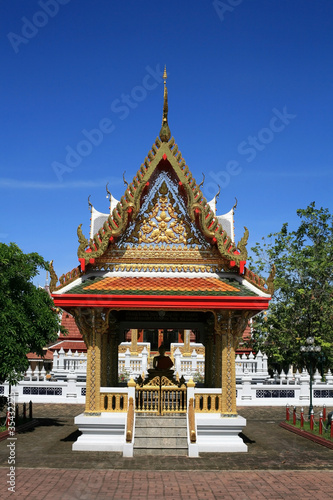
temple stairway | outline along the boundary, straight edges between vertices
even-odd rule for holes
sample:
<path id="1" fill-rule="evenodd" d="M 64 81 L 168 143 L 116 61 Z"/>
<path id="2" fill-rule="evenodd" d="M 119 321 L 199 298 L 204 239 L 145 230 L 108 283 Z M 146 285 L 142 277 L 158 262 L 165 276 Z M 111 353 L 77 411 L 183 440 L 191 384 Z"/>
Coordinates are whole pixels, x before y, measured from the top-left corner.
<path id="1" fill-rule="evenodd" d="M 151 455 L 169 455 L 188 456 L 187 433 L 187 428 L 186 415 L 168 416 L 151 416 L 137 415 L 135 423 L 134 456 Z"/>

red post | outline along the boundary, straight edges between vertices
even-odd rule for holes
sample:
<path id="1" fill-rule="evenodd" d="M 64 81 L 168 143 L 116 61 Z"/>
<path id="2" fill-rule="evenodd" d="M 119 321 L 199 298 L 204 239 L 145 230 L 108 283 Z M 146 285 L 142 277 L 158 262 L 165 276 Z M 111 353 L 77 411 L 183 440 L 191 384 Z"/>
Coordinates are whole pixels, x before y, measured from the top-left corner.
<path id="1" fill-rule="evenodd" d="M 330 437 L 333 438 L 333 418 L 331 421 L 331 426 Z"/>
<path id="2" fill-rule="evenodd" d="M 293 414 L 293 425 L 296 425 L 296 407 L 294 407 Z"/>
<path id="3" fill-rule="evenodd" d="M 10 421 L 10 414 L 8 410 L 7 411 L 6 416 L 6 420 L 5 424 L 7 429 L 8 429 Z"/>
<path id="4" fill-rule="evenodd" d="M 313 430 L 314 426 L 314 412 L 315 411 L 311 410 L 310 421 L 310 430 Z"/>
<path id="5" fill-rule="evenodd" d="M 301 408 L 301 422 L 300 420 L 301 429 L 303 429 L 304 425 L 304 410 L 305 409 Z"/>
<path id="6" fill-rule="evenodd" d="M 290 421 L 290 411 L 289 404 L 287 404 L 286 407 L 286 421 Z"/>
<path id="7" fill-rule="evenodd" d="M 323 408 L 323 419 L 325 422 L 326 418 L 326 406 L 324 403 Z"/>
<path id="8" fill-rule="evenodd" d="M 323 414 L 324 413 L 320 412 L 319 425 L 319 434 L 322 435 L 323 425 Z"/>

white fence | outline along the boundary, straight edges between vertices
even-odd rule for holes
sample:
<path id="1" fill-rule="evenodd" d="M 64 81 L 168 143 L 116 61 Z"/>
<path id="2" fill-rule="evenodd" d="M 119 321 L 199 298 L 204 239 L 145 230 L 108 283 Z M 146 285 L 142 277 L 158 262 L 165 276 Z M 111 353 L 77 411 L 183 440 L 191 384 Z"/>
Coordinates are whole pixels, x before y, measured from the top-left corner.
<path id="1" fill-rule="evenodd" d="M 302 373 L 276 375 L 274 379 L 270 379 L 263 383 L 254 383 L 248 373 L 244 374 L 240 383 L 236 384 L 237 396 L 237 406 L 284 406 L 288 404 L 292 406 L 305 406 L 309 405 L 310 389 L 310 376 L 305 369 Z M 39 372 L 35 376 L 44 380 L 21 380 L 17 386 L 12 386 L 11 390 L 15 395 L 16 402 L 20 403 L 32 401 L 36 403 L 85 403 L 85 382 L 78 381 L 76 373 L 72 371 L 67 374 L 67 380 L 47 380 L 45 373 Z M 325 381 L 321 381 L 321 377 L 317 370 L 313 378 L 313 405 L 320 405 L 326 404 L 327 408 L 333 406 L 333 376 L 330 369 L 325 376 Z M 195 393 L 214 394 L 221 394 L 221 389 L 201 388 L 195 388 Z M 0 385 L 0 395 L 8 396 L 8 383 Z"/>
<path id="2" fill-rule="evenodd" d="M 175 372 L 184 377 L 187 382 L 191 377 L 198 381 L 204 378 L 205 370 L 205 357 L 203 353 L 203 344 L 190 343 L 191 354 L 186 356 L 181 353 L 180 348 L 183 344 L 171 344 L 174 360 L 174 364 Z M 126 352 L 120 352 L 118 356 L 118 372 L 134 378 L 147 373 L 148 368 L 152 368 L 152 359 L 149 355 L 149 343 L 138 343 L 141 352 L 135 355 L 130 352 L 130 343 L 122 343 L 123 349 L 127 347 Z M 51 373 L 56 380 L 66 380 L 68 374 L 72 369 L 77 374 L 78 380 L 85 380 L 86 376 L 86 369 L 87 361 L 86 354 L 71 351 L 65 352 L 62 348 L 58 351 L 55 351 L 53 357 L 53 368 Z M 255 357 L 251 352 L 249 356 L 244 355 L 236 357 L 236 377 L 239 382 L 246 371 L 250 373 L 253 381 L 263 381 L 269 377 L 267 363 L 267 356 L 259 351 Z M 30 371 L 26 376 L 38 378 Z"/>

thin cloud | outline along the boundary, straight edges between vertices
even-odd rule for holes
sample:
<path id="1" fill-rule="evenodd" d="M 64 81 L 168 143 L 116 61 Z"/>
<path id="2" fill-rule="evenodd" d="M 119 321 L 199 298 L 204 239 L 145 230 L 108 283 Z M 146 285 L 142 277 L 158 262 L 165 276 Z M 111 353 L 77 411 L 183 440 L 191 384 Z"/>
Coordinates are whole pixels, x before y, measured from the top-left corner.
<path id="1" fill-rule="evenodd" d="M 47 190 L 70 189 L 81 189 L 88 188 L 105 187 L 106 183 L 109 182 L 109 186 L 122 184 L 123 182 L 121 178 L 116 178 L 112 177 L 107 180 L 101 180 L 93 181 L 85 180 L 61 183 L 59 182 L 47 182 L 31 181 L 21 180 L 6 178 L 0 178 L 0 187 L 10 189 L 26 189 Z"/>
<path id="2" fill-rule="evenodd" d="M 273 171 L 256 171 L 255 174 L 262 177 L 287 178 L 319 178 L 323 177 L 332 176 L 333 170 L 319 170 L 314 168 L 310 171 L 277 171 L 271 172 Z"/>

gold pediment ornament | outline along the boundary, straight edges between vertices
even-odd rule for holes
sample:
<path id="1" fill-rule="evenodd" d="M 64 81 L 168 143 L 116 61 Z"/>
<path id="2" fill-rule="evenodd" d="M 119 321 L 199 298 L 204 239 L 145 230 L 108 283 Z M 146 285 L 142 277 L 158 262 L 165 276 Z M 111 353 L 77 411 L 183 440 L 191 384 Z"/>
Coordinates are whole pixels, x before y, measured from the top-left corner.
<path id="1" fill-rule="evenodd" d="M 186 244 L 187 240 L 187 232 L 177 205 L 173 205 L 174 200 L 171 194 L 171 197 L 166 184 L 164 180 L 157 194 L 158 198 L 154 206 L 151 214 L 144 220 L 138 233 L 138 240 L 139 244 L 144 243 Z"/>
<path id="2" fill-rule="evenodd" d="M 195 245 L 204 246 L 204 240 L 198 237 L 191 226 L 190 220 L 188 220 L 180 208 L 180 207 L 164 179 L 159 188 L 152 199 L 144 210 L 139 213 L 134 227 L 128 233 L 123 239 L 121 247 L 127 244 L 140 245 L 144 247 L 153 244 L 160 247 L 167 245 L 180 245 L 183 247 L 186 245 Z"/>

